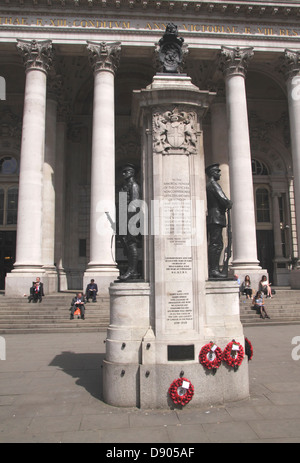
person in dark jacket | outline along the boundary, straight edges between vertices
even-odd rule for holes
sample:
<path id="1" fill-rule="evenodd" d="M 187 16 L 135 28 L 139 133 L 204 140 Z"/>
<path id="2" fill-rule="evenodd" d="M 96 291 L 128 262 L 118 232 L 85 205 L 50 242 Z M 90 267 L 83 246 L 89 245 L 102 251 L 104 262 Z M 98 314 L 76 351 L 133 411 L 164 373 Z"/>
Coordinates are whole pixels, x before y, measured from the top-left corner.
<path id="1" fill-rule="evenodd" d="M 78 309 L 80 310 L 81 318 L 81 319 L 85 319 L 85 300 L 83 295 L 80 291 L 72 300 L 71 305 L 70 311 L 71 311 L 70 319 L 74 319 L 74 312 Z"/>
<path id="2" fill-rule="evenodd" d="M 94 279 L 91 279 L 91 281 L 87 286 L 85 295 L 87 303 L 88 301 L 89 303 L 89 299 L 92 298 L 92 302 L 96 302 L 96 297 L 98 292 L 98 288 L 96 283 L 95 283 Z"/>
<path id="3" fill-rule="evenodd" d="M 208 214 L 207 219 L 207 224 L 209 236 L 208 256 L 209 274 L 209 278 L 226 278 L 227 275 L 221 274 L 219 266 L 220 256 L 223 249 L 223 239 L 222 235 L 223 229 L 226 225 L 226 215 L 225 217 L 226 210 L 232 208 L 232 201 L 227 198 L 221 187 L 218 183 L 221 175 L 220 173 L 219 164 L 213 164 L 208 166 L 205 171 L 208 177 L 208 181 L 206 186 Z"/>
<path id="4" fill-rule="evenodd" d="M 37 277 L 35 282 L 32 283 L 32 287 L 30 289 L 30 295 L 28 298 L 28 302 L 29 304 L 32 300 L 34 302 L 32 303 L 42 302 L 42 298 L 44 295 L 43 283 L 40 281 L 40 277 Z"/>

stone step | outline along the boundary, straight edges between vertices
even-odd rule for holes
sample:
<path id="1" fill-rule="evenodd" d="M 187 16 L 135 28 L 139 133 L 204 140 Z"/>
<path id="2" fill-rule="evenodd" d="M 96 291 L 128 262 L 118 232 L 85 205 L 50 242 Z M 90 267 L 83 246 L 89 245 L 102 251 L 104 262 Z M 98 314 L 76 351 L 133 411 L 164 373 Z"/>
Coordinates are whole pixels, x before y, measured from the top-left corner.
<path id="1" fill-rule="evenodd" d="M 75 317 L 73 321 L 69 319 L 58 323 L 55 322 L 51 323 L 39 323 L 35 322 L 25 323 L 16 322 L 12 324 L 11 323 L 7 324 L 1 323 L 0 334 L 28 333 L 65 332 L 78 331 L 84 332 L 89 331 L 105 331 L 108 325 L 108 320 L 99 320 L 96 322 L 90 322 L 86 319 L 84 320 L 78 319 Z"/>
<path id="2" fill-rule="evenodd" d="M 96 325 L 94 324 L 90 326 L 86 325 L 85 326 L 73 325 L 68 327 L 66 326 L 60 326 L 54 327 L 50 326 L 42 327 L 40 326 L 32 328 L 31 326 L 27 327 L 16 328 L 14 327 L 4 328 L 0 330 L 1 335 L 10 334 L 29 334 L 42 333 L 40 334 L 49 333 L 76 333 L 80 332 L 84 333 L 89 332 L 105 332 L 107 328 L 107 325 Z"/>
<path id="3" fill-rule="evenodd" d="M 240 315 L 241 321 L 244 326 L 255 326 L 265 324 L 275 324 L 300 323 L 300 290 L 292 290 L 284 288 L 273 288 L 276 290 L 276 294 L 271 298 L 264 298 L 265 307 L 270 319 L 261 319 L 259 314 L 253 308 L 253 304 L 251 300 L 245 298 L 245 296 L 241 296 L 240 301 Z"/>
<path id="4" fill-rule="evenodd" d="M 0 330 L 4 323 L 25 323 L 29 321 L 40 322 L 48 323 L 63 322 L 70 319 L 70 314 L 67 314 L 67 315 L 59 317 L 53 317 L 49 316 L 49 317 L 45 316 L 35 317 L 34 318 L 29 316 L 11 317 L 7 316 L 0 317 Z M 102 320 L 109 321 L 109 317 L 105 315 L 106 316 L 94 316 L 86 315 L 85 318 L 91 322 L 101 322 Z"/>
<path id="5" fill-rule="evenodd" d="M 51 332 L 55 333 L 66 332 L 90 332 L 105 331 L 109 323 L 109 297 L 98 297 L 96 303 L 90 302 L 86 304 L 86 313 L 85 320 L 78 319 L 75 315 L 74 320 L 70 320 L 70 308 L 72 299 L 77 292 L 58 293 L 44 297 L 41 303 L 28 303 L 28 297 L 19 298 L 7 297 L 0 293 L 0 334 L 35 333 L 47 333 Z"/>
<path id="6" fill-rule="evenodd" d="M 70 309 L 71 300 L 77 292 L 67 292 L 47 296 L 43 298 L 42 303 L 32 304 L 28 304 L 27 297 L 20 298 L 6 297 L 0 293 L 0 334 L 35 333 L 59 332 L 96 331 L 105 331 L 109 323 L 109 298 L 98 297 L 96 303 L 91 302 L 86 304 L 86 316 L 85 320 L 78 319 L 70 320 Z M 259 314 L 253 309 L 252 301 L 241 295 L 240 302 L 240 313 L 241 321 L 244 326 L 260 326 L 268 324 L 289 323 L 300 323 L 300 291 L 284 289 L 277 290 L 276 287 L 276 295 L 272 298 L 265 298 L 265 303 L 266 309 L 271 319 L 261 319 Z"/>

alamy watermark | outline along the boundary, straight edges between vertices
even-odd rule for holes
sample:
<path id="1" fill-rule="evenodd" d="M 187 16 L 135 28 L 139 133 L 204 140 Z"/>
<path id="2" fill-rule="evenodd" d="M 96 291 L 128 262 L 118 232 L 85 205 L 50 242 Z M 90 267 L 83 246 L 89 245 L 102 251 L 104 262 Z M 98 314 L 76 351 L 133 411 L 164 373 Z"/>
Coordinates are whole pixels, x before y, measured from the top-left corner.
<path id="1" fill-rule="evenodd" d="M 4 77 L 0 76 L 0 100 L 6 100 L 6 82 Z"/>
<path id="2" fill-rule="evenodd" d="M 0 337 L 0 360 L 6 360 L 6 343 L 5 339 L 1 336 Z"/>
<path id="3" fill-rule="evenodd" d="M 173 235 L 185 237 L 187 239 L 186 244 L 191 245 L 198 245 L 203 239 L 205 232 L 203 224 L 197 219 L 205 215 L 205 204 L 203 200 L 177 199 L 170 199 L 152 200 L 148 203 L 143 200 L 134 200 L 127 204 L 127 192 L 119 192 L 119 205 L 117 215 L 114 203 L 111 201 L 98 201 L 96 209 L 96 213 L 98 213 L 98 219 L 96 223 L 97 234 L 101 236 L 113 233 L 122 236 L 129 234 L 133 236 L 161 235 L 168 236 Z M 117 227 L 116 224 L 116 214 L 117 216 Z"/>
<path id="4" fill-rule="evenodd" d="M 291 355 L 293 360 L 297 361 L 300 360 L 300 336 L 296 336 L 294 337 L 293 337 L 291 342 L 293 345 L 297 345 L 292 349 L 292 353 Z"/>

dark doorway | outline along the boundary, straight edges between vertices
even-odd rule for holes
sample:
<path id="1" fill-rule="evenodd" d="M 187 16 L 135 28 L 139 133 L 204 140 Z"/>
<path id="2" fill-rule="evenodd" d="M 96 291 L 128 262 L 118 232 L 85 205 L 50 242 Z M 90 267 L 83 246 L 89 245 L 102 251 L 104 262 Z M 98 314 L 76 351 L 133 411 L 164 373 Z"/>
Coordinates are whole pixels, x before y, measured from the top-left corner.
<path id="1" fill-rule="evenodd" d="M 0 231 L 0 288 L 1 290 L 5 289 L 5 278 L 6 274 L 12 270 L 15 260 L 16 242 L 16 231 Z"/>
<path id="2" fill-rule="evenodd" d="M 257 230 L 257 250 L 258 258 L 260 265 L 263 269 L 267 269 L 269 277 L 269 280 L 272 284 L 273 280 L 273 270 L 274 248 L 274 241 L 273 230 Z"/>

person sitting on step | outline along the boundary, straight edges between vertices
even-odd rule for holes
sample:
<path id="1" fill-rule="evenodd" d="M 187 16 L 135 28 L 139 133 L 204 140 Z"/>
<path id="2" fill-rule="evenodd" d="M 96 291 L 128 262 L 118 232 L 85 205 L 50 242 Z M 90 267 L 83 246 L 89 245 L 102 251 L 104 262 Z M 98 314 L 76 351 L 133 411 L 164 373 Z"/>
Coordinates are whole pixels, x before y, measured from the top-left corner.
<path id="1" fill-rule="evenodd" d="M 83 295 L 80 291 L 72 300 L 71 305 L 70 312 L 71 310 L 70 318 L 71 320 L 74 319 L 74 314 L 77 309 L 81 310 L 80 311 L 81 319 L 85 320 L 85 300 Z"/>
<path id="2" fill-rule="evenodd" d="M 85 295 L 87 303 L 88 301 L 89 303 L 89 298 L 92 298 L 92 302 L 96 302 L 96 297 L 98 290 L 97 284 L 95 283 L 94 279 L 91 279 L 91 281 L 87 286 Z"/>
<path id="3" fill-rule="evenodd" d="M 30 289 L 30 295 L 28 298 L 28 302 L 29 304 L 32 300 L 34 304 L 35 303 L 37 303 L 39 301 L 40 304 L 42 302 L 42 298 L 44 295 L 43 284 L 40 280 L 40 277 L 37 277 L 35 282 L 32 283 L 32 287 Z"/>
<path id="4" fill-rule="evenodd" d="M 253 299 L 254 308 L 257 310 L 257 313 L 260 313 L 260 318 L 270 318 L 265 309 L 263 295 L 264 297 L 264 293 L 261 291 L 257 291 L 257 292 Z"/>

